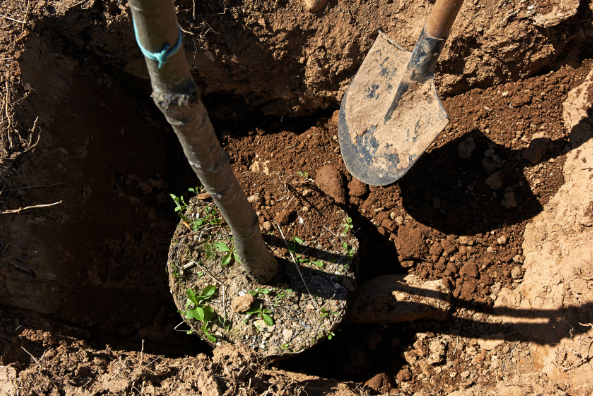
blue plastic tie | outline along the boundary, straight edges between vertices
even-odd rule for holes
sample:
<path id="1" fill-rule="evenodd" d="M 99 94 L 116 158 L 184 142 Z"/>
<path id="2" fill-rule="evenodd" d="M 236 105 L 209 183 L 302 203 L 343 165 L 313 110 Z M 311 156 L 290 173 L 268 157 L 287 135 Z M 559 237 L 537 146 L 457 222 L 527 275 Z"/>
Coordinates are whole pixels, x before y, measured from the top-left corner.
<path id="1" fill-rule="evenodd" d="M 158 62 L 158 68 L 161 69 L 163 65 L 167 62 L 168 58 L 173 55 L 181 48 L 183 40 L 183 33 L 180 26 L 179 29 L 179 34 L 178 39 L 175 45 L 171 49 L 171 45 L 169 43 L 165 43 L 163 49 L 159 52 L 154 53 L 147 50 L 142 46 L 138 38 L 138 34 L 136 26 L 134 19 L 133 21 L 134 31 L 137 43 L 143 55 L 149 59 L 153 60 Z"/>

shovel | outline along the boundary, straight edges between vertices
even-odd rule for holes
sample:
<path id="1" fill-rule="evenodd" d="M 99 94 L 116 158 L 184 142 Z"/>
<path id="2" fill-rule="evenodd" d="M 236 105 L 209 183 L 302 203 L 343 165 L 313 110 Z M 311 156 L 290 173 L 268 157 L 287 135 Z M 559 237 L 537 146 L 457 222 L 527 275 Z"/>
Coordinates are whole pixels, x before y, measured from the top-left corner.
<path id="1" fill-rule="evenodd" d="M 381 186 L 391 184 L 403 176 L 419 158 L 449 121 L 448 117 L 438 97 L 434 83 L 434 67 L 464 0 L 437 0 L 432 12 L 412 52 L 404 50 L 380 31 L 378 36 L 350 85 L 342 100 L 339 116 L 338 132 L 341 152 L 348 171 L 355 177 L 366 184 Z"/>

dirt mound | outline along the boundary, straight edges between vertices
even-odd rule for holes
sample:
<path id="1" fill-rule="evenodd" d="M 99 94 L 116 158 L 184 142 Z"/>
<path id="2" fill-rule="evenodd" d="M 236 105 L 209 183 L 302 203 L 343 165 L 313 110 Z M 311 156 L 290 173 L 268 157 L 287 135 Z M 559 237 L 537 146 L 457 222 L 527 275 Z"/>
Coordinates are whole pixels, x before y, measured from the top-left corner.
<path id="1" fill-rule="evenodd" d="M 236 102 L 223 102 L 212 114 L 216 119 L 238 118 L 256 109 L 268 114 L 298 116 L 331 106 L 335 108 L 380 30 L 405 49 L 411 50 L 432 7 L 431 2 L 344 2 L 330 1 L 317 13 L 307 12 L 305 2 L 216 1 L 198 2 L 180 0 L 176 2 L 181 26 L 185 33 L 185 53 L 205 94 L 222 93 L 235 96 Z M 584 4 L 578 9 L 579 2 L 550 2 L 545 5 L 529 1 L 503 6 L 497 1 L 490 0 L 483 2 L 465 1 L 437 68 L 437 86 L 444 95 L 456 94 L 473 87 L 485 87 L 529 76 L 564 59 L 572 57 L 580 42 L 593 36 L 590 25 L 591 13 Z M 51 1 L 37 11 L 44 19 L 38 27 L 58 32 L 66 47 L 86 49 L 88 55 L 100 63 L 146 78 L 144 62 L 134 40 L 127 3 L 105 3 L 94 0 L 75 6 L 76 0 Z"/>

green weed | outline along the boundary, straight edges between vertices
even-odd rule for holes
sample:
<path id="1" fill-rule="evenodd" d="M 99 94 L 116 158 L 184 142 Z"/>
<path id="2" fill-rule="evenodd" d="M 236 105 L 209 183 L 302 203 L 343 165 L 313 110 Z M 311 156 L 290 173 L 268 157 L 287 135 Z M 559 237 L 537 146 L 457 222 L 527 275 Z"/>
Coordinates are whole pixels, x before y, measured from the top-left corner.
<path id="1" fill-rule="evenodd" d="M 345 224 L 342 225 L 343 229 L 342 232 L 344 235 L 349 233 L 348 232 L 353 228 L 352 219 L 349 217 L 347 217 L 345 221 Z"/>
<path id="2" fill-rule="evenodd" d="M 245 312 L 248 314 L 257 316 L 260 318 L 269 326 L 273 326 L 274 324 L 274 320 L 267 314 L 271 314 L 271 310 L 264 308 L 262 304 L 260 302 L 256 302 L 250 309 Z"/>
<path id="3" fill-rule="evenodd" d="M 210 342 L 216 342 L 216 337 L 210 334 L 208 327 L 214 311 L 210 306 L 203 304 L 211 298 L 212 298 L 216 291 L 216 286 L 212 285 L 208 285 L 204 289 L 198 296 L 191 288 L 187 289 L 187 297 L 185 317 L 187 319 L 193 319 L 204 322 L 201 330 Z M 191 305 L 194 308 L 188 309 Z"/>
<path id="4" fill-rule="evenodd" d="M 224 254 L 221 263 L 222 267 L 228 265 L 234 262 L 240 263 L 241 261 L 237 253 L 236 254 L 235 246 L 230 247 L 224 242 L 221 241 L 214 243 L 214 248 L 218 251 Z"/>

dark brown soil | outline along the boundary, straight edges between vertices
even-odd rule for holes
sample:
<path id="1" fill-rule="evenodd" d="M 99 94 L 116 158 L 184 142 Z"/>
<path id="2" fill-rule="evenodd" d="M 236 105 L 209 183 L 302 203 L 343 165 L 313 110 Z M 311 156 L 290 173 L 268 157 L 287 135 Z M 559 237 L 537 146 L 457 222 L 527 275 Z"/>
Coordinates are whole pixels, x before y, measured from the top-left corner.
<path id="1" fill-rule="evenodd" d="M 562 168 L 569 145 L 562 123 L 562 104 L 569 90 L 578 86 L 591 67 L 591 5 L 582 1 L 575 16 L 549 28 L 533 25 L 529 1 L 516 6 L 496 1 L 466 2 L 438 65 L 436 81 L 451 122 L 403 180 L 386 187 L 369 187 L 350 177 L 340 156 L 335 113 L 342 95 L 380 28 L 409 50 L 413 45 L 430 3 L 330 1 L 318 14 L 306 13 L 301 3 L 177 1 L 188 55 L 216 130 L 237 175 L 250 171 L 296 173 L 341 204 L 354 223 L 351 232 L 360 241 L 359 283 L 380 275 L 412 273 L 424 280 L 440 279 L 453 290 L 454 310 L 449 320 L 387 325 L 344 324 L 333 338 L 294 358 L 272 364 L 286 371 L 270 369 L 247 350 L 215 350 L 213 359 L 208 345 L 174 329 L 182 321 L 171 298 L 165 269 L 170 241 L 179 222 L 168 194 L 182 195 L 198 184 L 167 126 L 151 102 L 142 59 L 134 43 L 126 2 L 37 1 L 0 3 L 0 212 L 61 201 L 56 206 L 0 215 L 0 388 L 14 380 L 24 394 L 93 393 L 189 394 L 193 392 L 240 394 L 341 394 L 438 392 L 445 394 L 477 384 L 493 387 L 500 378 L 482 349 L 458 339 L 504 333 L 522 355 L 517 361 L 508 345 L 493 347 L 519 370 L 534 359 L 524 347 L 522 330 L 484 321 L 481 312 L 491 311 L 493 292 L 522 283 L 524 228 L 563 184 Z M 255 183 L 246 188 L 247 196 L 260 195 L 254 202 L 263 230 L 272 219 L 288 225 L 297 212 L 278 210 L 278 196 Z M 538 132 L 551 139 L 543 156 L 535 165 L 522 155 Z M 437 369 L 423 363 L 434 351 L 448 363 Z M 315 233 L 297 224 L 292 234 L 305 239 Z M 469 158 L 460 158 L 459 145 L 475 146 Z M 536 4 L 542 14 L 557 3 L 552 0 Z M 309 375 L 337 378 L 359 384 L 330 382 Z M 476 367 L 482 371 L 478 379 L 464 374 Z M 343 225 L 337 220 L 328 227 L 335 231 Z M 329 241 L 321 240 L 319 249 L 329 249 Z M 500 185 L 488 180 L 494 173 Z"/>

